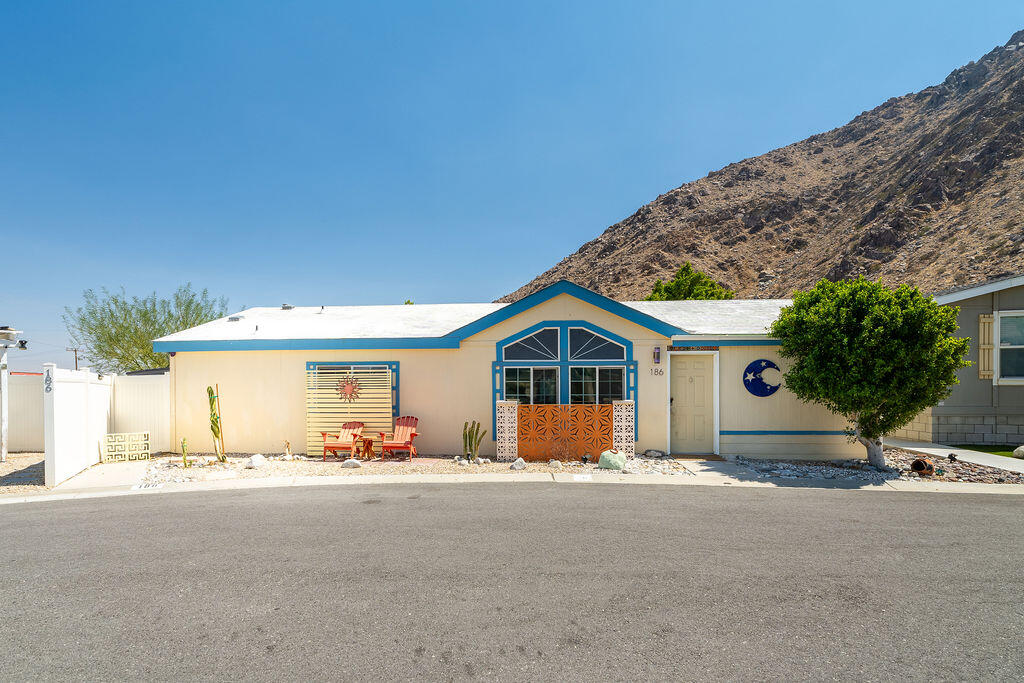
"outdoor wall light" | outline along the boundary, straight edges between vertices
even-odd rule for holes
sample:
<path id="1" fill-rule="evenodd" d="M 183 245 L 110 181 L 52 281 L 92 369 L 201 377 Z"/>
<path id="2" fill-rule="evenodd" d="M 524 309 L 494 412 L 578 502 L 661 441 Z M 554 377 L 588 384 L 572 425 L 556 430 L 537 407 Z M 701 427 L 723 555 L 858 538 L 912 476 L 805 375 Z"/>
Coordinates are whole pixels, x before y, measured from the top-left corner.
<path id="1" fill-rule="evenodd" d="M 660 364 L 661 356 L 661 347 L 656 345 L 653 349 L 652 359 L 654 364 Z"/>

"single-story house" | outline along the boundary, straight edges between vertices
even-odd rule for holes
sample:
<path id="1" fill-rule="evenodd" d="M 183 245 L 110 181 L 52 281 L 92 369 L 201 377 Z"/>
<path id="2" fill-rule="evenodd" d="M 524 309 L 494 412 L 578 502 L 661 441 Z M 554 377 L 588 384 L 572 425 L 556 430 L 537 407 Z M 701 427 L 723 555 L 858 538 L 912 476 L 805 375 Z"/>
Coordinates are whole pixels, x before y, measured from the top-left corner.
<path id="1" fill-rule="evenodd" d="M 655 449 L 677 454 L 712 454 L 794 458 L 863 457 L 864 447 L 848 442 L 844 421 L 820 406 L 801 402 L 781 385 L 786 364 L 766 330 L 789 300 L 619 302 L 563 280 L 514 303 L 491 303 L 253 308 L 155 340 L 153 350 L 170 353 L 172 444 L 186 437 L 193 452 L 210 443 L 208 385 L 218 388 L 226 449 L 233 452 L 280 452 L 287 439 L 295 452 L 320 453 L 321 431 L 335 430 L 348 419 L 364 421 L 367 434 L 391 430 L 392 419 L 403 414 L 419 417 L 417 448 L 424 455 L 461 454 L 463 423 L 476 419 L 488 430 L 480 454 L 495 455 L 498 406 L 559 406 L 594 419 L 601 406 L 627 406 L 637 451 Z M 521 425 L 516 439 L 531 438 Z"/>
<path id="2" fill-rule="evenodd" d="M 958 335 L 971 338 L 969 358 L 973 365 L 958 371 L 959 384 L 955 385 L 950 397 L 917 417 L 914 422 L 893 435 L 903 438 L 947 444 L 1024 444 L 1024 274 L 996 279 L 985 283 L 932 294 L 938 303 L 959 307 Z"/>

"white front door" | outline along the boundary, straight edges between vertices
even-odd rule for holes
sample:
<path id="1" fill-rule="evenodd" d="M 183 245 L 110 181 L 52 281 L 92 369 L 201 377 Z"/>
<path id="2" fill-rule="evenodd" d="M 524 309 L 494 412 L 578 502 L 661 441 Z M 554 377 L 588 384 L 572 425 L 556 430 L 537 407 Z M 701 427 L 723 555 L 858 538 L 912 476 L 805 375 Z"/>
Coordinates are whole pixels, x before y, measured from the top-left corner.
<path id="1" fill-rule="evenodd" d="M 714 355 L 671 355 L 670 420 L 670 449 L 673 454 L 710 454 L 714 452 L 714 433 L 715 427 L 714 404 Z"/>

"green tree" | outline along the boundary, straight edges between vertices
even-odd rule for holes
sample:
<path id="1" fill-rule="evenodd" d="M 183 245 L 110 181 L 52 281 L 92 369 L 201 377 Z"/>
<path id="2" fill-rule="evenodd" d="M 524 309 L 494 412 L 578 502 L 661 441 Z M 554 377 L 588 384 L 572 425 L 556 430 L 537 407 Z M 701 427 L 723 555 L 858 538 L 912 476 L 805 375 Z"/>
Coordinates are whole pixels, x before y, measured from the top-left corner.
<path id="1" fill-rule="evenodd" d="M 223 316 L 226 312 L 227 299 L 212 299 L 206 289 L 196 293 L 188 282 L 176 290 L 170 299 L 159 298 L 155 292 L 145 297 L 127 296 L 124 290 L 112 293 L 103 287 L 98 294 L 92 289 L 83 291 L 83 304 L 75 309 L 66 306 L 63 319 L 68 332 L 75 344 L 84 347 L 84 357 L 94 369 L 108 373 L 116 373 L 160 367 L 166 367 L 169 363 L 167 354 L 152 351 L 152 341 L 156 338 L 192 327 Z"/>
<path id="2" fill-rule="evenodd" d="M 784 376 L 786 387 L 805 402 L 817 402 L 851 422 L 850 436 L 866 447 L 870 465 L 885 468 L 881 437 L 908 424 L 918 413 L 949 396 L 953 385 L 958 383 L 955 371 L 970 364 L 965 358 L 970 340 L 952 336 L 957 329 L 957 307 L 943 307 L 907 284 L 894 288 L 862 278 L 837 282 L 822 280 L 812 290 L 795 293 L 793 304 L 783 309 L 769 331 L 781 341 L 780 354 L 793 362 Z"/>
<path id="3" fill-rule="evenodd" d="M 690 263 L 687 262 L 677 270 L 672 280 L 665 283 L 658 278 L 650 295 L 645 298 L 649 301 L 685 300 L 695 299 L 706 300 L 714 300 L 731 299 L 735 298 L 735 293 L 719 284 L 706 274 L 693 268 Z"/>

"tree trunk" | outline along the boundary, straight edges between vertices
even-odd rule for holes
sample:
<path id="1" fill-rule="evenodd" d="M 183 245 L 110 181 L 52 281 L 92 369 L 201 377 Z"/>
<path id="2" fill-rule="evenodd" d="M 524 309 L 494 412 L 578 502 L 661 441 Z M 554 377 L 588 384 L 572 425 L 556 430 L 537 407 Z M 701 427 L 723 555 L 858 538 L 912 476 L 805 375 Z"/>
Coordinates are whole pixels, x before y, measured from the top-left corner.
<path id="1" fill-rule="evenodd" d="M 882 439 L 869 439 L 862 436 L 858 436 L 858 441 L 866 447 L 867 451 L 869 464 L 878 469 L 885 469 L 886 467 L 884 456 Z"/>

